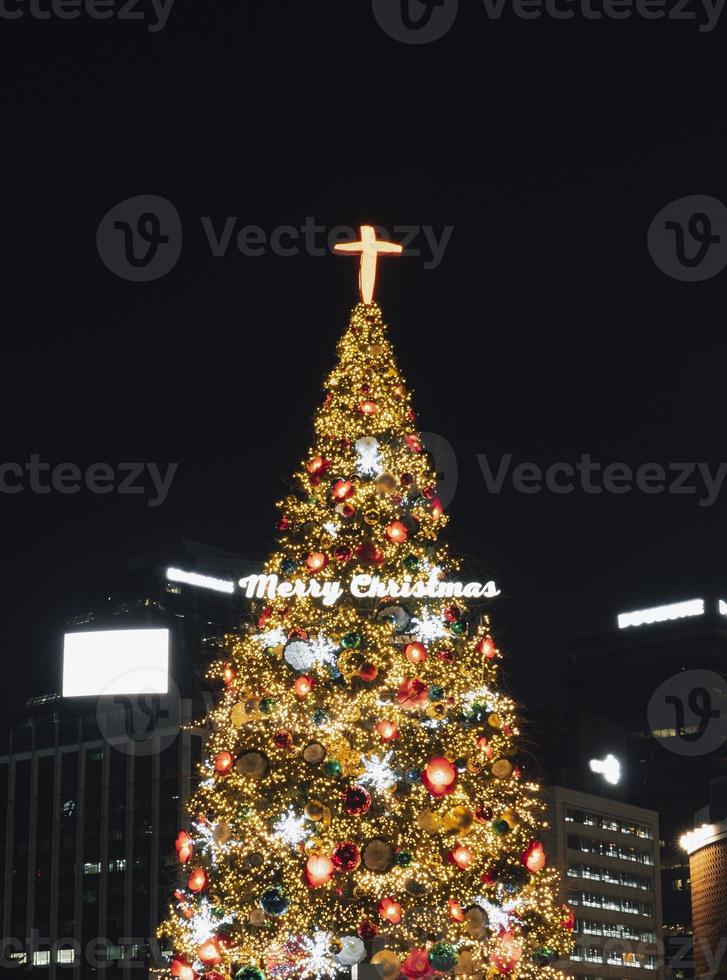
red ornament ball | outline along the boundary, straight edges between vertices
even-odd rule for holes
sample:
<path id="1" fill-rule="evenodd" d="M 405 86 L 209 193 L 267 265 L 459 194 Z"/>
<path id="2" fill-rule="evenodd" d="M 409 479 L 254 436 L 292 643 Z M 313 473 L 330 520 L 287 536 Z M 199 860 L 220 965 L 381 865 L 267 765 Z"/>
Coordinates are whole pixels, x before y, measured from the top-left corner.
<path id="1" fill-rule="evenodd" d="M 373 663 L 366 661 L 360 665 L 357 671 L 358 677 L 362 680 L 369 682 L 375 680 L 378 675 L 378 667 Z"/>
<path id="2" fill-rule="evenodd" d="M 280 729 L 273 735 L 273 743 L 277 749 L 288 750 L 292 747 L 293 740 L 292 735 L 289 731 Z"/>
<path id="3" fill-rule="evenodd" d="M 343 803 L 345 812 L 349 815 L 354 816 L 362 815 L 368 811 L 371 805 L 371 797 L 367 790 L 360 786 L 351 786 L 345 790 Z"/>
<path id="4" fill-rule="evenodd" d="M 336 845 L 331 854 L 331 859 L 337 870 L 347 872 L 353 871 L 360 865 L 361 859 L 359 850 L 355 843 L 348 841 Z"/>
<path id="5" fill-rule="evenodd" d="M 343 563 L 350 561 L 353 553 L 351 548 L 344 545 L 342 545 L 335 548 L 334 553 L 334 557 L 338 562 Z"/>
<path id="6" fill-rule="evenodd" d="M 357 932 L 360 938 L 365 941 L 369 941 L 375 938 L 378 933 L 378 928 L 376 924 L 370 920 L 365 919 L 360 922 Z"/>

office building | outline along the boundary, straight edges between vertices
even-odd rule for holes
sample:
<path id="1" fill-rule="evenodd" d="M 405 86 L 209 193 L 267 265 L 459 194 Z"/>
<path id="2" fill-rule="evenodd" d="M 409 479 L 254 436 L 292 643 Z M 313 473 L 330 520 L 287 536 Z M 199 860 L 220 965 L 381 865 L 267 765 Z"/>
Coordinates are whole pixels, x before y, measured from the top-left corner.
<path id="1" fill-rule="evenodd" d="M 578 980 L 622 980 L 626 978 L 664 976 L 661 942 L 662 923 L 659 856 L 658 815 L 653 811 L 630 805 L 622 801 L 561 786 L 552 786 L 547 791 L 549 826 L 543 836 L 546 851 L 561 875 L 561 901 L 569 904 L 575 914 L 574 949 L 571 959 L 558 963 L 559 969 Z"/>
<path id="2" fill-rule="evenodd" d="M 727 772 L 727 732 L 720 732 L 720 720 L 711 716 L 725 704 L 727 687 L 727 604 L 720 599 L 694 599 L 618 615 L 611 629 L 581 638 L 571 653 L 568 683 L 568 704 L 623 725 L 627 734 L 627 767 L 630 802 L 659 812 L 662 842 L 663 910 L 668 946 L 669 975 L 678 980 L 691 976 L 689 868 L 678 840 L 686 827 L 691 826 L 693 813 L 706 804 L 709 780 Z"/>
<path id="3" fill-rule="evenodd" d="M 185 807 L 202 753 L 206 707 L 214 692 L 207 691 L 206 666 L 220 651 L 224 637 L 247 613 L 240 591 L 215 588 L 260 568 L 225 553 L 186 541 L 162 556 L 132 560 L 109 591 L 70 617 L 56 679 L 28 703 L 24 720 L 12 732 L 0 734 L 0 920 L 3 938 L 0 967 L 16 975 L 80 978 L 146 977 L 161 955 L 154 933 L 177 882 L 178 865 L 174 853 L 174 837 L 187 821 Z M 204 574 L 203 586 L 191 583 Z M 167 574 L 171 566 L 183 574 Z M 137 671 L 144 682 L 135 686 Z"/>

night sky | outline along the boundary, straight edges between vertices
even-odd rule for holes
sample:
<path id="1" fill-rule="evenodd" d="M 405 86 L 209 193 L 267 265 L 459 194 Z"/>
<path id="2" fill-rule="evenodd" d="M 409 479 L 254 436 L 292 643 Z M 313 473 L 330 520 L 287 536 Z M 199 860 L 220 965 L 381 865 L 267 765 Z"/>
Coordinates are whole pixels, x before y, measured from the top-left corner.
<path id="1" fill-rule="evenodd" d="M 232 242 L 225 256 L 213 256 L 202 223 L 299 227 L 308 216 L 324 227 L 369 223 L 453 228 L 439 267 L 427 269 L 429 254 L 382 262 L 378 293 L 406 379 L 414 389 L 421 430 L 442 434 L 455 448 L 459 474 L 449 533 L 453 548 L 487 564 L 504 592 L 491 609 L 515 692 L 530 706 L 546 708 L 559 700 L 564 658 L 578 632 L 612 626 L 619 610 L 722 592 L 727 485 L 711 507 L 699 507 L 703 484 L 691 495 L 517 493 L 508 481 L 501 494 L 489 494 L 477 460 L 573 464 L 585 453 L 601 464 L 727 461 L 725 390 L 727 271 L 702 282 L 677 281 L 658 269 L 647 250 L 647 230 L 656 213 L 674 199 L 700 193 L 726 201 L 724 23 L 702 32 L 697 21 L 519 19 L 511 12 L 491 21 L 478 0 L 462 1 L 455 25 L 438 42 L 413 46 L 394 41 L 376 23 L 369 0 L 175 3 L 164 29 L 150 32 L 148 21 L 0 19 L 2 151 L 2 463 L 48 462 L 180 464 L 165 504 L 149 508 L 149 495 L 32 493 L 0 494 L 3 696 L 9 719 L 30 692 L 54 687 L 62 624 L 136 549 L 145 550 L 187 537 L 262 561 L 273 541 L 274 503 L 312 435 L 309 421 L 355 298 L 356 260 L 308 255 L 243 257 Z M 158 194 L 175 204 L 185 235 L 178 265 L 154 282 L 131 282 L 114 275 L 100 259 L 95 236 L 102 217 L 124 198 Z"/>

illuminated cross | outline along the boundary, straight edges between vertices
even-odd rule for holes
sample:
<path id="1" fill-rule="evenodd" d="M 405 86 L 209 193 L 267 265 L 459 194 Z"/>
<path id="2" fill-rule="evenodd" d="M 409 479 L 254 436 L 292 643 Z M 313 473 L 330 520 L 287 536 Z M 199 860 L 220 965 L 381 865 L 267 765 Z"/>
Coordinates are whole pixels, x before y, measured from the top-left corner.
<path id="1" fill-rule="evenodd" d="M 374 292 L 378 259 L 380 255 L 389 254 L 401 254 L 402 246 L 394 243 L 377 240 L 374 226 L 361 226 L 361 240 L 356 242 L 335 244 L 334 250 L 343 253 L 361 254 L 359 278 L 359 285 L 362 302 L 368 305 L 372 303 Z"/>

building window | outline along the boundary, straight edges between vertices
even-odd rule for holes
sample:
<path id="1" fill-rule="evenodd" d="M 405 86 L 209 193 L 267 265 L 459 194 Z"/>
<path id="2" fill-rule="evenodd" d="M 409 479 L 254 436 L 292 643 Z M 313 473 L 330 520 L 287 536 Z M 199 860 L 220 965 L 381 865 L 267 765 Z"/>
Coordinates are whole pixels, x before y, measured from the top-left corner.
<path id="1" fill-rule="evenodd" d="M 50 952 L 46 950 L 47 951 L 35 951 L 33 954 L 33 965 L 40 966 L 50 966 Z"/>

